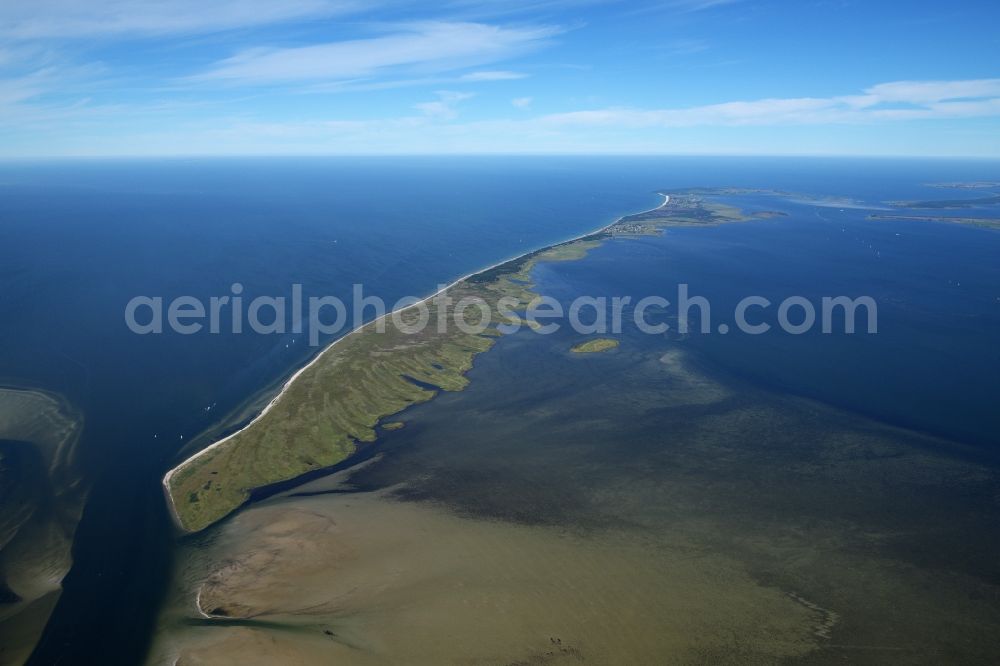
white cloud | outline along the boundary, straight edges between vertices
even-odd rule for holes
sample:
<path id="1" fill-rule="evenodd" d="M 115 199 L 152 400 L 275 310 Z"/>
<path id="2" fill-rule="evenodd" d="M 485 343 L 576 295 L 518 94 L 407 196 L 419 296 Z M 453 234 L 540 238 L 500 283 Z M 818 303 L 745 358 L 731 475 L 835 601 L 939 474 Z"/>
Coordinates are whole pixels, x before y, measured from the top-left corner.
<path id="1" fill-rule="evenodd" d="M 669 0 L 662 6 L 679 11 L 686 12 L 693 12 L 706 10 L 725 5 L 733 4 L 742 0 Z"/>
<path id="2" fill-rule="evenodd" d="M 426 77 L 414 76 L 396 79 L 372 80 L 365 79 L 341 81 L 326 81 L 314 84 L 310 84 L 300 89 L 302 92 L 321 93 L 333 93 L 383 90 L 419 86 L 435 86 L 440 85 L 485 83 L 526 78 L 529 75 L 516 72 L 498 71 L 485 71 L 456 75 L 452 74 L 448 75 Z"/>
<path id="3" fill-rule="evenodd" d="M 190 0 L 5 0 L 0 5 L 0 35 L 13 39 L 74 38 L 114 35 L 129 37 L 206 32 L 263 25 L 278 22 L 323 16 L 331 16 L 363 9 L 367 5 L 358 0 Z"/>
<path id="4" fill-rule="evenodd" d="M 40 99 L 53 92 L 64 96 L 68 93 L 76 94 L 86 87 L 86 82 L 96 76 L 105 73 L 100 65 L 73 66 L 52 62 L 34 69 L 25 70 L 15 75 L 0 78 L 0 115 L 9 112 L 17 106 L 27 112 Z M 44 54 L 35 54 L 40 63 L 45 61 Z"/>
<path id="5" fill-rule="evenodd" d="M 775 98 L 747 101 L 738 101 L 683 108 L 645 110 L 625 108 L 612 108 L 561 113 L 542 117 L 538 121 L 549 125 L 573 126 L 673 127 L 853 123 L 892 120 L 898 121 L 996 116 L 1000 114 L 1000 79 L 948 81 L 909 81 L 880 84 L 867 89 L 862 94 L 819 98 Z"/>
<path id="6" fill-rule="evenodd" d="M 7 106 L 19 103 L 37 96 L 41 94 L 45 89 L 39 85 L 38 79 L 34 76 L 28 76 L 12 79 L 0 80 L 0 109 Z"/>
<path id="7" fill-rule="evenodd" d="M 542 45 L 559 30 L 551 27 L 505 27 L 476 23 L 420 22 L 396 26 L 394 32 L 377 37 L 292 48 L 256 48 L 245 51 L 218 63 L 208 71 L 192 78 L 203 81 L 223 81 L 245 84 L 275 83 L 301 81 L 344 80 L 368 77 L 380 72 L 409 68 L 425 73 L 462 69 L 518 56 Z"/>
<path id="8" fill-rule="evenodd" d="M 531 105 L 533 101 L 533 97 L 519 97 L 511 100 L 511 104 L 515 107 L 523 109 L 527 108 Z"/>
<path id="9" fill-rule="evenodd" d="M 478 71 L 462 75 L 460 78 L 463 81 L 474 82 L 491 81 L 512 80 L 526 78 L 527 74 L 509 71 Z"/>
<path id="10" fill-rule="evenodd" d="M 757 154 L 796 152 L 820 154 L 908 154 L 999 155 L 1000 145 L 991 133 L 973 132 L 970 140 L 961 140 L 926 123 L 918 132 L 905 126 L 905 121 L 976 117 L 1000 118 L 1000 98 L 994 80 L 888 83 L 866 89 L 855 95 L 754 100 L 672 109 L 601 109 L 525 117 L 507 106 L 510 116 L 471 120 L 459 119 L 458 110 L 471 93 L 441 89 L 432 100 L 416 105 L 416 111 L 384 118 L 339 118 L 332 114 L 285 121 L 264 115 L 250 116 L 243 108 L 218 107 L 214 113 L 177 123 L 172 119 L 185 110 L 163 105 L 83 105 L 76 108 L 41 106 L 32 101 L 16 103 L 38 89 L 31 79 L 1 91 L 15 101 L 6 111 L 0 103 L 0 136 L 14 138 L 68 131 L 57 145 L 40 141 L 36 146 L 58 145 L 58 154 L 328 154 L 415 153 L 622 153 L 703 152 Z M 789 135 L 804 136 L 791 129 L 799 125 L 839 123 L 867 124 L 874 129 L 825 128 L 822 132 L 807 131 L 811 143 L 774 142 L 775 132 L 717 132 L 712 128 L 756 125 L 789 128 Z M 122 117 L 142 119 L 135 130 L 119 131 Z M 883 131 L 896 139 L 870 140 Z"/>
<path id="11" fill-rule="evenodd" d="M 428 117 L 444 120 L 451 120 L 457 117 L 458 113 L 455 107 L 458 103 L 474 96 L 473 93 L 450 91 L 436 91 L 438 99 L 434 101 L 426 102 L 415 105 L 415 108 Z"/>
<path id="12" fill-rule="evenodd" d="M 925 104 L 949 100 L 1000 97 L 1000 79 L 977 79 L 975 80 L 941 81 L 903 81 L 880 84 L 866 89 L 863 95 L 842 98 L 846 103 L 860 107 L 868 107 L 880 104 L 902 103 L 907 104 Z"/>

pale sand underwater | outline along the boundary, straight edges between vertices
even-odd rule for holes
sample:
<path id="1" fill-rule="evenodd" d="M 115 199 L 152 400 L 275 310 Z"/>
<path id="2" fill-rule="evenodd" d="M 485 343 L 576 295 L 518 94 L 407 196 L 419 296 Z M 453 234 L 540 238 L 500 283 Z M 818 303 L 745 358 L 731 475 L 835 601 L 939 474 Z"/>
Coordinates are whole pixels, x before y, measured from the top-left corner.
<path id="1" fill-rule="evenodd" d="M 581 536 L 555 529 L 457 517 L 437 507 L 389 500 L 377 494 L 319 496 L 275 503 L 242 513 L 225 526 L 211 549 L 225 564 L 213 570 L 199 597 L 204 611 L 262 620 L 265 626 L 189 627 L 177 664 L 304 663 L 370 664 L 519 663 L 664 663 L 662 656 L 671 655 L 680 663 L 729 655 L 731 663 L 772 663 L 776 658 L 804 653 L 814 646 L 818 614 L 776 589 L 758 585 L 736 561 L 710 553 L 684 542 L 656 548 L 627 533 Z M 265 623 L 277 622 L 287 628 L 274 630 Z"/>
<path id="2" fill-rule="evenodd" d="M 82 417 L 59 396 L 35 390 L 0 388 L 0 666 L 24 663 L 32 652 L 60 596 L 63 579 L 72 565 L 72 541 L 87 491 L 75 463 L 75 449 L 82 427 Z"/>
<path id="3" fill-rule="evenodd" d="M 969 663 L 990 663 L 998 650 L 991 637 L 1000 620 L 989 562 L 989 505 L 971 514 L 958 498 L 996 488 L 992 470 L 931 451 L 948 443 L 884 426 L 808 401 L 766 394 L 710 376 L 669 343 L 655 353 L 617 350 L 592 360 L 538 349 L 550 361 L 533 376 L 514 360 L 540 346 L 560 343 L 524 336 L 483 357 L 491 380 L 411 411 L 407 428 L 386 436 L 386 456 L 358 469 L 315 481 L 250 507 L 181 546 L 176 580 L 151 657 L 152 664 L 658 664 L 885 663 L 936 663 L 958 657 Z M 967 560 L 939 561 L 955 534 L 972 534 L 978 524 L 985 542 L 967 545 Z M 575 388 L 553 393 L 552 386 L 569 381 Z"/>

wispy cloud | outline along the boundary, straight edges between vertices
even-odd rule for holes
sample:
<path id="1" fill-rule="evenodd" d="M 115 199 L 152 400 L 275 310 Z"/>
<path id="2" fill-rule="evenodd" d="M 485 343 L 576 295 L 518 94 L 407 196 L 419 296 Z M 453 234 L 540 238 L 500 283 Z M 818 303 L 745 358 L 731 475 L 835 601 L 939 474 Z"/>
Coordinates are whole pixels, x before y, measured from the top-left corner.
<path id="1" fill-rule="evenodd" d="M 949 100 L 1000 97 L 1000 79 L 985 79 L 946 81 L 903 81 L 880 84 L 866 89 L 864 95 L 852 102 L 861 106 L 870 106 L 880 103 L 907 103 L 914 104 L 933 103 Z"/>
<path id="2" fill-rule="evenodd" d="M 734 4 L 742 0 L 668 0 L 661 6 L 679 11 L 689 12 L 701 11 L 725 5 Z"/>
<path id="3" fill-rule="evenodd" d="M 49 59 L 43 52 L 31 53 L 39 65 L 33 68 L 25 67 L 25 53 L 16 54 L 13 59 L 15 72 L 0 79 L 0 118 L 5 118 L 10 111 L 19 110 L 27 114 L 31 109 L 31 105 L 51 94 L 56 93 L 64 98 L 63 106 L 66 106 L 65 97 L 73 97 L 70 106 L 78 103 L 83 97 L 89 81 L 107 73 L 100 64 L 82 65 L 68 64 Z"/>
<path id="4" fill-rule="evenodd" d="M 764 139 L 798 150 L 803 137 L 838 148 L 845 137 L 875 137 L 854 150 L 900 145 L 937 153 L 950 152 L 959 132 L 974 137 L 960 151 L 1000 154 L 995 131 L 1000 118 L 1000 79 L 967 79 L 986 47 L 964 51 L 959 37 L 943 35 L 913 57 L 914 68 L 931 59 L 951 80 L 894 81 L 875 65 L 879 45 L 869 45 L 873 66 L 863 68 L 865 43 L 851 42 L 859 52 L 842 70 L 843 94 L 816 93 L 807 73 L 812 62 L 797 40 L 770 39 L 764 45 L 747 43 L 740 35 L 787 29 L 816 30 L 829 13 L 800 12 L 817 18 L 816 24 L 786 27 L 744 0 L 443 0 L 435 4 L 410 0 L 0 0 L 0 154 L 88 151 L 96 153 L 243 153 L 346 152 L 662 151 L 714 142 L 728 150 L 742 140 L 749 150 L 773 149 Z M 776 80 L 760 62 L 803 57 L 802 65 Z M 905 42 L 892 38 L 889 47 L 902 48 Z M 864 88 L 867 81 L 890 81 Z"/>
<path id="5" fill-rule="evenodd" d="M 455 107 L 458 103 L 474 96 L 473 93 L 450 91 L 436 91 L 437 100 L 417 104 L 414 107 L 427 117 L 445 120 L 451 120 L 457 117 L 458 113 Z"/>
<path id="6" fill-rule="evenodd" d="M 675 55 L 691 55 L 705 51 L 710 48 L 709 44 L 706 40 L 698 39 L 685 38 L 683 39 L 676 39 L 668 41 L 660 47 L 664 52 Z"/>
<path id="7" fill-rule="evenodd" d="M 421 76 L 409 76 L 402 78 L 393 78 L 373 80 L 365 79 L 338 81 L 330 81 L 307 85 L 299 90 L 305 93 L 335 93 L 358 92 L 395 89 L 400 88 L 435 86 L 459 84 L 479 84 L 515 80 L 527 78 L 528 74 L 516 72 L 496 71 L 484 71 L 461 74 L 451 74 L 425 77 Z"/>
<path id="8" fill-rule="evenodd" d="M 371 4 L 357 0 L 218 0 L 208 2 L 201 0 L 6 0 L 0 4 L 0 35 L 9 39 L 80 38 L 114 36 L 134 38 L 155 35 L 189 34 L 265 25 L 285 21 L 343 14 L 364 9 Z"/>
<path id="9" fill-rule="evenodd" d="M 45 72 L 38 72 L 27 76 L 0 80 L 0 109 L 7 106 L 23 102 L 39 95 L 45 90 L 44 84 Z"/>
<path id="10" fill-rule="evenodd" d="M 458 78 L 463 81 L 474 82 L 493 81 L 512 80 L 526 78 L 527 74 L 509 71 L 478 71 L 465 74 Z"/>
<path id="11" fill-rule="evenodd" d="M 743 2 L 743 0 L 656 0 L 652 2 L 636 2 L 630 6 L 630 14 L 634 16 L 651 15 L 661 15 L 666 14 L 678 16 L 700 12 Z"/>
<path id="12" fill-rule="evenodd" d="M 897 121 L 1000 116 L 1000 78 L 951 81 L 906 81 L 881 84 L 868 88 L 859 94 L 820 98 L 774 98 L 746 101 L 737 101 L 693 107 L 649 110 L 625 108 L 610 108 L 553 114 L 540 118 L 539 122 L 564 126 L 672 127 L 852 123 L 890 120 Z"/>
<path id="13" fill-rule="evenodd" d="M 328 43 L 292 48 L 253 48 L 217 63 L 207 71 L 193 77 L 197 81 L 228 82 L 238 84 L 267 84 L 308 81 L 329 81 L 358 79 L 406 68 L 426 74 L 470 68 L 518 56 L 541 46 L 560 31 L 556 28 L 547 26 L 507 27 L 476 23 L 420 22 L 396 26 L 391 33 L 370 38 Z"/>

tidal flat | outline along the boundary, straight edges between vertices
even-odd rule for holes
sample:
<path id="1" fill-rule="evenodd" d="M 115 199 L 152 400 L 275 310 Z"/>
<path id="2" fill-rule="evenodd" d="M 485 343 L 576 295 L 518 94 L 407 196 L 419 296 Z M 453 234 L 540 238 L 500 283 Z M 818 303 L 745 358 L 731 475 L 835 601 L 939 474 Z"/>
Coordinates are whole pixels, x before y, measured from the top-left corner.
<path id="1" fill-rule="evenodd" d="M 379 432 L 368 459 L 352 468 L 288 489 L 184 539 L 149 663 L 163 665 L 286 663 L 313 664 L 771 664 L 998 663 L 1000 616 L 1000 522 L 997 468 L 969 447 L 755 384 L 706 360 L 694 341 L 675 335 L 650 336 L 626 329 L 617 352 L 581 358 L 566 351 L 580 339 L 569 330 L 542 337 L 528 330 L 500 337 L 466 374 L 467 386 L 400 411 L 405 429 Z M 627 232 L 560 264 L 535 263 L 528 278 L 541 293 L 589 293 L 599 263 L 611 270 L 638 241 Z M 631 260 L 662 266 L 657 244 L 672 240 L 653 236 Z"/>
<path id="2" fill-rule="evenodd" d="M 377 426 L 357 465 L 260 500 L 182 540 L 149 662 L 158 665 L 287 663 L 314 664 L 771 664 L 998 663 L 1000 650 L 994 638 L 1000 627 L 1000 479 L 995 462 L 971 446 L 887 423 L 757 382 L 713 362 L 694 338 L 672 334 L 652 336 L 626 329 L 614 354 L 567 354 L 580 337 L 568 330 L 541 337 L 529 330 L 491 338 L 490 349 L 463 373 L 462 391 L 440 391 L 433 401 L 419 400 L 392 416 L 406 428 Z M 481 285 L 512 274 L 514 286 L 567 299 L 579 293 L 599 294 L 626 264 L 641 283 L 663 269 L 665 247 L 676 245 L 677 233 L 703 233 L 718 220 L 785 225 L 777 211 L 746 212 L 701 192 L 674 199 L 683 220 L 658 210 L 622 219 L 601 236 L 547 250 L 558 263 L 526 257 L 517 264 L 476 276 Z"/>
<path id="3" fill-rule="evenodd" d="M 664 341 L 662 350 L 599 355 L 582 364 L 557 352 L 544 337 L 524 333 L 501 341 L 472 372 L 490 379 L 407 411 L 408 429 L 386 435 L 380 456 L 359 467 L 262 501 L 185 542 L 151 664 L 265 663 L 340 664 L 545 663 L 886 663 L 994 663 L 1000 654 L 993 638 L 999 624 L 995 471 L 944 453 L 949 443 L 883 425 L 806 400 L 763 392 L 706 371 L 679 346 Z"/>
<path id="4" fill-rule="evenodd" d="M 72 565 L 72 539 L 82 511 L 86 490 L 75 461 L 75 449 L 82 426 L 81 415 L 57 395 L 29 389 L 0 388 L 0 665 L 24 663 L 35 646 L 60 596 L 62 581 Z"/>

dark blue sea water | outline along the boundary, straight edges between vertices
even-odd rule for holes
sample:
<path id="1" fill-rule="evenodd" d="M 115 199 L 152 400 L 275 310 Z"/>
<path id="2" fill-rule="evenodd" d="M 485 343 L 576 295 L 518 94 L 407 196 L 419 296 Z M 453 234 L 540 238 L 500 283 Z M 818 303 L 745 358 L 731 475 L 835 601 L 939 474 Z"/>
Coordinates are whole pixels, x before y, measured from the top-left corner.
<path id="1" fill-rule="evenodd" d="M 349 296 L 354 282 L 391 301 L 405 295 L 425 295 L 440 284 L 496 261 L 603 226 L 618 216 L 658 205 L 657 190 L 693 186 L 744 186 L 853 197 L 867 202 L 975 196 L 924 187 L 928 182 L 1000 180 L 997 162 L 685 158 L 348 158 L 308 159 L 7 163 L 0 171 L 0 383 L 60 392 L 86 414 L 81 461 L 94 490 L 77 533 L 74 568 L 65 583 L 65 593 L 36 656 L 36 663 L 136 662 L 143 652 L 168 570 L 172 537 L 158 482 L 185 443 L 288 375 L 315 353 L 299 336 L 209 335 L 136 336 L 125 327 L 124 306 L 134 296 L 226 295 L 235 281 L 245 285 L 245 295 L 287 295 L 295 282 L 308 294 Z M 625 252 L 612 242 L 587 262 L 596 294 L 665 293 L 684 281 L 724 313 L 741 297 L 757 292 L 778 301 L 788 295 L 873 295 L 880 304 L 880 333 L 874 336 L 705 336 L 695 341 L 707 360 L 753 381 L 812 396 L 886 420 L 964 441 L 991 455 L 1000 423 L 994 409 L 1000 360 L 995 344 L 1000 328 L 1000 232 L 921 222 L 874 222 L 852 208 L 816 208 L 781 202 L 791 217 L 715 228 L 673 230 L 664 238 L 633 241 Z M 650 251 L 667 249 L 662 273 L 635 275 L 627 254 Z M 584 270 L 568 263 L 557 270 Z"/>
<path id="2" fill-rule="evenodd" d="M 585 264 L 542 264 L 537 270 L 548 288 L 557 294 L 563 278 L 573 283 L 562 296 L 568 301 L 585 284 L 595 295 L 640 297 L 660 294 L 672 302 L 665 320 L 677 328 L 678 285 L 687 284 L 690 297 L 704 296 L 710 305 L 708 334 L 700 328 L 702 309 L 692 307 L 686 343 L 719 368 L 773 389 L 811 397 L 889 422 L 975 445 L 983 455 L 996 459 L 1000 452 L 1000 412 L 995 408 L 1000 394 L 1000 350 L 995 343 L 1000 337 L 1000 234 L 995 230 L 920 221 L 867 219 L 870 210 L 797 204 L 778 197 L 746 197 L 723 199 L 752 207 L 787 211 L 789 217 L 706 228 L 678 228 L 660 237 L 617 239 L 594 251 Z M 829 333 L 822 332 L 822 298 L 871 297 L 877 305 L 877 333 L 869 334 L 864 310 L 858 311 L 854 334 L 846 334 L 843 315 L 833 315 Z M 783 332 L 776 313 L 780 303 L 792 296 L 812 303 L 817 322 L 804 333 Z M 772 327 L 758 335 L 739 332 L 734 318 L 738 302 L 748 296 L 767 298 L 771 306 L 748 310 L 747 321 Z M 893 194 L 928 197 L 928 193 L 900 186 Z M 803 322 L 802 310 L 793 307 L 792 323 Z M 878 207 L 889 192 L 867 203 Z M 977 212 L 998 218 L 1000 210 Z"/>

